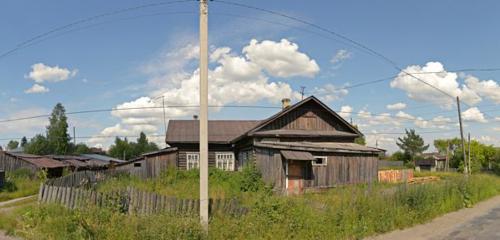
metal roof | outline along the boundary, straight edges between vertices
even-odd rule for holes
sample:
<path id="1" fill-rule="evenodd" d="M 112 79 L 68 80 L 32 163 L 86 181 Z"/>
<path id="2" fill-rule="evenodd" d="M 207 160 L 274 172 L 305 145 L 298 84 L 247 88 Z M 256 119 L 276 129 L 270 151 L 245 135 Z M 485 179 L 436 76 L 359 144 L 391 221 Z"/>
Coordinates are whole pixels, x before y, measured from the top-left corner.
<path id="1" fill-rule="evenodd" d="M 91 159 L 93 159 L 108 162 L 114 162 L 118 163 L 127 162 L 124 160 L 118 159 L 111 157 L 99 154 L 81 154 L 81 156 Z"/>
<path id="2" fill-rule="evenodd" d="M 64 163 L 59 161 L 44 157 L 41 157 L 37 158 L 19 158 L 34 165 L 39 168 L 60 168 L 68 166 Z"/>
<path id="3" fill-rule="evenodd" d="M 314 159 L 313 155 L 309 152 L 300 151 L 282 150 L 280 151 L 284 158 L 290 160 L 297 160 L 310 161 L 314 160 Z"/>
<path id="4" fill-rule="evenodd" d="M 289 150 L 296 150 L 324 152 L 340 152 L 363 153 L 377 154 L 383 151 L 377 148 L 369 147 L 354 143 L 334 142 L 278 142 L 264 141 L 259 143 L 255 143 L 255 146 L 259 147 L 263 147 Z"/>
<path id="5" fill-rule="evenodd" d="M 258 125 L 262 121 L 250 120 L 210 120 L 208 123 L 208 139 L 210 143 L 229 143 L 234 139 L 240 136 Z M 170 120 L 169 123 L 166 138 L 166 143 L 199 143 L 199 120 Z"/>

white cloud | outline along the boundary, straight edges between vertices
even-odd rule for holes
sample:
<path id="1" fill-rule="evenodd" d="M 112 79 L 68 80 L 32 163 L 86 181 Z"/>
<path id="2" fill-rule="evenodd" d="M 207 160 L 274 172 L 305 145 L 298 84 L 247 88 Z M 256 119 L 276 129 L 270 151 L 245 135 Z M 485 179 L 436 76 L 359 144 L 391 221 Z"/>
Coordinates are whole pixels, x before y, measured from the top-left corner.
<path id="1" fill-rule="evenodd" d="M 495 121 L 500 121 L 500 117 L 495 117 Z"/>
<path id="2" fill-rule="evenodd" d="M 409 98 L 419 101 L 424 101 L 434 103 L 445 108 L 450 108 L 454 103 L 454 99 L 450 98 L 448 95 L 455 96 L 459 96 L 461 100 L 471 105 L 479 103 L 482 99 L 475 92 L 466 86 L 460 87 L 458 81 L 458 74 L 456 73 L 446 71 L 440 62 L 429 62 L 424 66 L 412 65 L 404 69 L 405 72 L 401 72 L 398 75 L 389 85 L 393 88 L 398 88 L 404 90 Z M 448 94 L 446 95 L 405 73 L 412 73 L 412 75 L 440 89 Z"/>
<path id="3" fill-rule="evenodd" d="M 29 74 L 25 77 L 33 80 L 37 83 L 50 82 L 56 82 L 63 81 L 75 76 L 77 73 L 77 69 L 71 70 L 66 68 L 62 68 L 56 65 L 52 67 L 41 63 L 37 63 L 31 66 L 32 70 L 28 73 Z"/>
<path id="4" fill-rule="evenodd" d="M 405 109 L 407 105 L 404 103 L 399 102 L 397 103 L 386 105 L 386 108 L 389 110 L 401 110 Z"/>
<path id="5" fill-rule="evenodd" d="M 493 130 L 496 131 L 500 132 L 500 127 L 494 127 Z"/>
<path id="6" fill-rule="evenodd" d="M 341 62 L 350 58 L 351 58 L 352 54 L 352 53 L 344 49 L 341 49 L 336 52 L 336 53 L 332 58 L 330 61 L 332 64 L 337 64 Z"/>
<path id="7" fill-rule="evenodd" d="M 49 89 L 41 85 L 35 83 L 31 88 L 25 90 L 24 92 L 28 94 L 40 93 L 44 93 L 49 92 Z"/>
<path id="8" fill-rule="evenodd" d="M 462 113 L 462 117 L 464 121 L 472 121 L 485 123 L 487 121 L 484 116 L 477 107 L 472 107 L 463 112 Z"/>
<path id="9" fill-rule="evenodd" d="M 476 77 L 469 75 L 465 77 L 465 81 L 468 87 L 479 95 L 483 97 L 485 97 L 491 100 L 497 104 L 500 104 L 500 88 L 499 84 L 495 81 L 493 80 L 489 80 L 481 81 Z"/>
<path id="10" fill-rule="evenodd" d="M 333 101 L 338 100 L 346 96 L 349 92 L 346 88 L 338 87 L 332 84 L 327 84 L 321 87 L 315 87 L 313 91 L 317 97 L 321 99 L 322 101 L 329 102 Z"/>
<path id="11" fill-rule="evenodd" d="M 300 99 L 300 94 L 292 89 L 288 83 L 271 80 L 266 72 L 270 75 L 286 76 L 310 76 L 314 76 L 311 66 L 316 63 L 303 53 L 299 52 L 296 44 L 283 40 L 279 43 L 268 41 L 257 42 L 253 40 L 244 49 L 245 56 L 236 54 L 228 47 L 212 48 L 210 56 L 211 66 L 209 70 L 209 105 L 246 104 L 250 104 L 263 101 L 279 104 L 282 98 Z M 118 105 L 117 108 L 128 108 L 161 106 L 161 99 L 154 101 L 153 97 L 163 96 L 167 107 L 166 114 L 168 119 L 191 116 L 198 113 L 198 108 L 176 108 L 171 106 L 191 106 L 199 104 L 199 71 L 195 62 L 199 50 L 198 46 L 190 44 L 183 47 L 179 47 L 173 52 L 164 53 L 159 59 L 148 64 L 142 68 L 143 72 L 153 76 L 148 83 L 152 90 L 148 97 L 142 97 Z M 163 128 L 162 109 L 158 108 L 149 110 L 115 111 L 111 114 L 121 122 L 113 126 L 103 129 L 99 135 L 137 135 L 140 131 L 160 133 Z M 335 91 L 335 98 L 346 95 L 347 91 L 338 90 L 332 85 L 328 85 L 323 88 L 323 95 L 333 97 L 328 95 Z M 103 144 L 99 137 L 90 141 L 94 144 Z M 269 51 L 267 55 L 261 52 L 265 50 Z M 163 142 L 163 137 L 157 140 Z M 307 62 L 310 66 L 303 66 Z M 275 65 L 270 63 L 280 63 Z M 211 108 L 215 111 L 219 110 Z"/>
<path id="12" fill-rule="evenodd" d="M 342 106 L 340 110 L 339 115 L 344 118 L 345 118 L 345 119 L 350 117 L 353 111 L 353 108 L 351 106 L 345 105 L 346 106 Z"/>
<path id="13" fill-rule="evenodd" d="M 400 112 L 396 113 L 396 116 L 400 118 L 408 119 L 410 120 L 415 119 L 415 117 L 409 114 L 402 111 L 398 111 Z"/>
<path id="14" fill-rule="evenodd" d="M 296 76 L 313 77 L 318 73 L 320 69 L 315 60 L 311 59 L 305 54 L 298 51 L 299 48 L 297 44 L 291 42 L 286 39 L 283 39 L 279 42 L 266 40 L 259 42 L 253 38 L 248 45 L 242 49 L 247 59 L 261 67 L 272 76 L 285 78 Z"/>
<path id="15" fill-rule="evenodd" d="M 25 135 L 30 138 L 35 133 L 41 133 L 45 131 L 45 127 L 48 123 L 48 118 L 33 118 L 20 121 L 6 122 L 2 123 L 2 127 L 0 127 L 0 134 L 3 136 L 20 136 Z M 43 115 L 47 114 L 47 110 L 40 108 L 27 108 L 22 110 L 12 112 L 5 116 L 5 119 L 12 119 L 23 118 L 36 115 Z"/>

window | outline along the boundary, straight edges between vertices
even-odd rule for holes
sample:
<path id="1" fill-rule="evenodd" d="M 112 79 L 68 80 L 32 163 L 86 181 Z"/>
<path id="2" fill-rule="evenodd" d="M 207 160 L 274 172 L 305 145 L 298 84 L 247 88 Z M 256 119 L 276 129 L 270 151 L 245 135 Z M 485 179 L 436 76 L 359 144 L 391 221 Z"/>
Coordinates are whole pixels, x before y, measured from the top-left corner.
<path id="1" fill-rule="evenodd" d="M 250 161 L 251 151 L 247 150 L 248 151 L 240 151 L 238 157 L 238 170 L 242 170 L 249 162 Z"/>
<path id="2" fill-rule="evenodd" d="M 135 164 L 134 162 L 134 167 L 141 167 L 141 163 L 140 162 L 136 162 Z"/>
<path id="3" fill-rule="evenodd" d="M 314 156 L 314 160 L 312 161 L 312 165 L 315 166 L 327 166 L 327 160 L 328 160 L 327 156 Z"/>
<path id="4" fill-rule="evenodd" d="M 186 153 L 186 166 L 187 170 L 194 169 L 200 168 L 199 167 L 199 153 Z"/>
<path id="5" fill-rule="evenodd" d="M 219 153 L 216 153 L 216 167 L 223 170 L 229 171 L 233 171 L 234 169 L 235 163 L 234 165 L 235 161 L 234 153 L 230 152 L 223 152 Z"/>

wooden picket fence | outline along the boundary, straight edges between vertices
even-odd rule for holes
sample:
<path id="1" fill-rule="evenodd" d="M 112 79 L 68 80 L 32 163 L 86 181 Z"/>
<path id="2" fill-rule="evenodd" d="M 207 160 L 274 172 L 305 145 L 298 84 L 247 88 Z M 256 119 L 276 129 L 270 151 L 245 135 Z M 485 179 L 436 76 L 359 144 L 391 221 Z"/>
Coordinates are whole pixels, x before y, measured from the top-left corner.
<path id="1" fill-rule="evenodd" d="M 102 207 L 114 207 L 123 212 L 142 215 L 161 213 L 165 213 L 181 215 L 196 215 L 199 211 L 199 199 L 179 199 L 177 198 L 144 191 L 129 187 L 126 191 L 121 191 L 105 193 L 80 188 L 68 187 L 64 187 L 42 184 L 39 191 L 38 200 L 41 203 L 51 203 L 60 204 L 68 208 L 72 209 L 84 207 L 91 205 Z M 209 210 L 212 214 L 217 213 L 228 214 L 237 216 L 245 214 L 249 209 L 241 206 L 236 199 L 210 199 L 209 206 Z"/>

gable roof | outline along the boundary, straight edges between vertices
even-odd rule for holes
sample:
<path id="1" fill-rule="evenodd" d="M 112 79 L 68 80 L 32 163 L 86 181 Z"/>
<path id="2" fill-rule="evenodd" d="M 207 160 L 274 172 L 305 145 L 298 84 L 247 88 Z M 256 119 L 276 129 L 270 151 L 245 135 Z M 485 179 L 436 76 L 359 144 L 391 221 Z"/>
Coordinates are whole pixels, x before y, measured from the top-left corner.
<path id="1" fill-rule="evenodd" d="M 252 134 L 259 130 L 263 128 L 277 119 L 298 108 L 299 108 L 305 104 L 311 102 L 313 102 L 317 104 L 323 108 L 329 113 L 332 115 L 351 130 L 358 136 L 364 136 L 361 132 L 335 112 L 325 104 L 315 97 L 311 96 L 291 106 L 284 109 L 274 115 L 263 121 L 257 126 L 247 133 L 248 134 Z"/>
<path id="2" fill-rule="evenodd" d="M 359 137 L 364 135 L 361 132 L 314 96 L 311 96 L 295 104 L 282 110 L 270 117 L 262 121 L 256 120 L 208 120 L 208 139 L 209 143 L 227 144 L 236 142 L 246 136 L 278 136 L 322 137 Z M 351 132 L 335 130 L 329 131 L 307 130 L 271 130 L 259 131 L 281 117 L 299 108 L 305 104 L 312 102 L 317 104 L 348 129 Z M 168 126 L 166 137 L 167 144 L 172 143 L 199 143 L 199 120 L 170 120 Z"/>
<path id="3" fill-rule="evenodd" d="M 256 126 L 261 121 L 251 120 L 208 120 L 208 141 L 211 143 L 229 143 L 234 139 L 240 136 Z M 168 126 L 166 137 L 166 143 L 199 143 L 199 120 L 170 120 Z"/>

